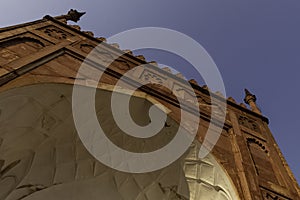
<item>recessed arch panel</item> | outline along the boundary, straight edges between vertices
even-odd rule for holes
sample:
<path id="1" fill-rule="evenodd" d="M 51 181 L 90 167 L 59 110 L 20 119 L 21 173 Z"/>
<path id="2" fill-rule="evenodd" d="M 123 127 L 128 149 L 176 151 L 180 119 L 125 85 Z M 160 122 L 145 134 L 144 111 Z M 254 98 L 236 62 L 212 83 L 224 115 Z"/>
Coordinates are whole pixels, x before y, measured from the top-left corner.
<path id="1" fill-rule="evenodd" d="M 21 199 L 28 200 L 47 199 L 72 199 L 76 200 L 83 199 L 126 199 L 148 200 L 167 199 L 207 199 L 208 195 L 213 195 L 214 199 L 227 200 L 238 199 L 229 178 L 211 154 L 203 160 L 197 159 L 197 151 L 199 151 L 199 145 L 196 141 L 191 147 L 190 151 L 168 167 L 154 172 L 142 174 L 132 174 L 120 172 L 110 168 L 97 161 L 84 147 L 77 135 L 73 120 L 71 107 L 72 85 L 49 83 L 30 85 L 8 90 L 0 94 L 0 124 L 1 128 L 0 137 L 0 199 L 14 200 Z M 112 123 L 106 123 L 107 130 L 111 130 L 108 134 L 115 143 L 133 151 L 148 151 L 158 148 L 172 139 L 172 130 L 178 128 L 178 123 L 168 117 L 168 129 L 162 131 L 160 135 L 143 145 L 141 141 L 123 137 L 121 133 L 116 130 Z M 143 109 L 156 102 L 148 96 L 140 93 L 133 97 L 134 105 L 140 105 L 135 111 L 136 119 L 143 123 L 149 119 L 143 115 L 148 111 Z M 104 86 L 97 90 L 96 96 L 103 98 L 111 93 L 111 86 Z M 104 116 L 108 116 L 106 109 L 106 101 L 96 104 L 97 114 Z M 125 96 L 127 91 L 123 91 Z"/>

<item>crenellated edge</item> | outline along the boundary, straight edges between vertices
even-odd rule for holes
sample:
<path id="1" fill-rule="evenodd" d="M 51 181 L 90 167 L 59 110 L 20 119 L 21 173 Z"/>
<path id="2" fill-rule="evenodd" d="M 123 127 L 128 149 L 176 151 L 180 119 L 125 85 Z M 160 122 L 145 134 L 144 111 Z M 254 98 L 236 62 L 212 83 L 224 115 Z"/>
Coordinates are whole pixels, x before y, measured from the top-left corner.
<path id="1" fill-rule="evenodd" d="M 157 63 L 158 62 L 154 61 L 147 62 L 145 57 L 143 55 L 139 55 L 135 56 L 131 50 L 121 50 L 119 45 L 116 43 L 112 44 L 108 44 L 106 38 L 104 37 L 95 37 L 93 33 L 90 31 L 81 31 L 80 27 L 76 25 L 69 25 L 59 20 L 58 21 L 59 17 L 52 17 L 48 15 L 43 18 L 46 19 L 50 20 L 54 20 L 62 25 L 66 26 L 79 33 L 99 43 L 104 43 L 109 46 L 114 50 L 119 51 L 121 51 L 131 58 L 133 58 L 142 64 L 148 64 L 160 72 L 164 74 L 166 74 L 174 79 L 179 81 L 181 82 L 186 80 L 182 74 L 180 73 L 173 73 L 171 69 L 167 67 L 160 68 Z M 226 100 L 222 93 L 218 91 L 211 91 L 207 86 L 207 85 L 200 86 L 195 80 L 191 79 L 189 82 L 192 86 L 195 89 L 207 95 L 211 95 L 214 98 L 220 99 L 222 102 L 225 99 L 227 103 L 232 106 L 242 110 L 245 111 L 249 112 L 258 117 L 261 118 L 268 123 L 270 123 L 268 119 L 262 115 L 258 114 L 247 107 L 245 104 L 236 102 L 232 97 L 228 97 Z"/>

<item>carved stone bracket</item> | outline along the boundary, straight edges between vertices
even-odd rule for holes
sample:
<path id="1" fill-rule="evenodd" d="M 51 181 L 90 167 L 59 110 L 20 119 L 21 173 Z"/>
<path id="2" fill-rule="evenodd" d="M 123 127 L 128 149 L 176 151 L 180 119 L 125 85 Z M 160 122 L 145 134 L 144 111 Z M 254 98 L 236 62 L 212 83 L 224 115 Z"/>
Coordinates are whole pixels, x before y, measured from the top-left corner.
<path id="1" fill-rule="evenodd" d="M 54 18 L 58 19 L 62 19 L 68 21 L 78 22 L 80 19 L 86 12 L 80 12 L 75 9 L 70 9 L 67 14 L 56 17 Z M 47 15 L 47 16 L 44 17 L 51 17 Z"/>
<path id="2" fill-rule="evenodd" d="M 86 12 L 79 12 L 75 9 L 70 9 L 67 14 L 66 16 L 66 20 L 70 20 L 76 22 L 78 22 L 80 19 Z"/>

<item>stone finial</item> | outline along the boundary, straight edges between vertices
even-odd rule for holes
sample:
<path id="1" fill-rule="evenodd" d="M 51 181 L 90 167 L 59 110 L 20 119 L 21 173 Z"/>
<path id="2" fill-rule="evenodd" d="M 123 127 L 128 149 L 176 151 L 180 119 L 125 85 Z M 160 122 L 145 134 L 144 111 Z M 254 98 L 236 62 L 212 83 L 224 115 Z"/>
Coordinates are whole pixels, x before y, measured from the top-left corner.
<path id="1" fill-rule="evenodd" d="M 84 33 L 93 37 L 94 37 L 94 33 L 91 31 L 83 31 L 83 33 Z"/>
<path id="2" fill-rule="evenodd" d="M 109 45 L 115 48 L 120 49 L 120 47 L 118 43 L 112 43 Z"/>
<path id="3" fill-rule="evenodd" d="M 142 55 L 139 55 L 135 56 L 135 57 L 141 60 L 146 61 L 145 57 Z"/>
<path id="4" fill-rule="evenodd" d="M 79 31 L 81 30 L 81 27 L 77 25 L 68 25 L 71 27 Z"/>
<path id="5" fill-rule="evenodd" d="M 244 102 L 247 104 L 249 104 L 250 101 L 256 102 L 256 96 L 251 93 L 250 93 L 248 89 L 244 89 L 245 91 L 245 95 Z"/>
<path id="6" fill-rule="evenodd" d="M 232 97 L 228 97 L 227 100 L 231 102 L 236 103 L 235 99 Z"/>
<path id="7" fill-rule="evenodd" d="M 103 42 L 107 42 L 106 38 L 104 37 L 98 37 L 97 39 Z"/>
<path id="8" fill-rule="evenodd" d="M 199 86 L 198 82 L 194 79 L 190 79 L 189 82 L 190 83 L 194 84 L 195 85 Z"/>
<path id="9" fill-rule="evenodd" d="M 156 67 L 158 67 L 158 63 L 155 61 L 152 61 L 148 62 L 148 63 Z"/>
<path id="10" fill-rule="evenodd" d="M 78 22 L 80 19 L 86 12 L 78 12 L 78 11 L 74 9 L 70 9 L 67 14 L 68 15 L 65 15 L 66 20 L 70 20 L 74 22 Z"/>
<path id="11" fill-rule="evenodd" d="M 257 107 L 256 102 L 256 96 L 249 92 L 249 90 L 245 89 L 245 95 L 244 102 L 249 105 L 252 111 L 257 113 L 260 114 L 261 114 L 261 112 L 259 108 Z"/>
<path id="12" fill-rule="evenodd" d="M 244 103 L 240 103 L 240 106 L 244 108 L 248 108 L 247 107 Z"/>
<path id="13" fill-rule="evenodd" d="M 162 70 L 168 72 L 168 73 L 172 73 L 171 69 L 168 67 L 165 67 L 161 68 Z"/>
<path id="14" fill-rule="evenodd" d="M 184 78 L 183 74 L 179 73 L 175 74 L 175 76 L 179 78 L 184 79 Z"/>
<path id="15" fill-rule="evenodd" d="M 203 85 L 202 88 L 209 91 L 209 89 L 207 85 Z"/>
<path id="16" fill-rule="evenodd" d="M 219 91 L 216 91 L 215 94 L 220 97 L 224 97 L 223 93 Z"/>
<path id="17" fill-rule="evenodd" d="M 125 53 L 131 55 L 133 55 L 133 52 L 130 50 L 126 49 L 122 51 Z"/>

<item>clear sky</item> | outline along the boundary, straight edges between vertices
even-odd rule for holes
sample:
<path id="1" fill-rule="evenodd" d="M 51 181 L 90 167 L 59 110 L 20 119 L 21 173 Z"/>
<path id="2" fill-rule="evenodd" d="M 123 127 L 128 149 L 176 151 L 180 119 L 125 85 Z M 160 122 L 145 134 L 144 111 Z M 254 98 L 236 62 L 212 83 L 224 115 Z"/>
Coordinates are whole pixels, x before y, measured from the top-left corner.
<path id="1" fill-rule="evenodd" d="M 187 1 L 177 0 L 70 0 L 2 0 L 0 10 L 0 27 L 17 24 L 42 18 L 46 14 L 53 16 L 64 14 L 71 8 L 88 12 L 79 23 L 83 30 L 93 31 L 95 35 L 107 37 L 128 29 L 147 26 L 155 26 L 169 28 L 185 33 L 203 45 L 215 61 L 222 75 L 228 96 L 234 97 L 238 102 L 242 102 L 244 95 L 243 89 L 247 88 L 257 96 L 257 102 L 264 115 L 270 119 L 270 127 L 287 161 L 299 182 L 300 182 L 300 150 L 299 146 L 300 136 L 298 128 L 300 124 L 300 108 L 299 104 L 300 94 L 299 88 L 300 82 L 299 76 L 300 70 L 300 1 L 296 0 L 193 0 Z M 176 59 L 171 59 L 172 56 L 162 52 L 144 51 L 148 61 L 155 60 L 173 66 L 190 78 L 196 78 L 188 65 L 183 61 Z"/>

